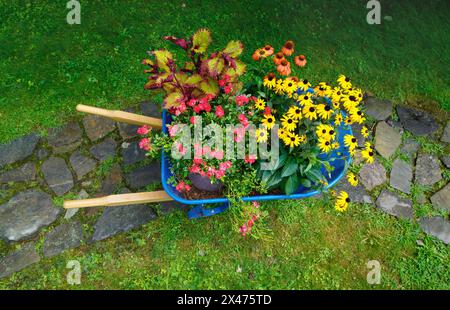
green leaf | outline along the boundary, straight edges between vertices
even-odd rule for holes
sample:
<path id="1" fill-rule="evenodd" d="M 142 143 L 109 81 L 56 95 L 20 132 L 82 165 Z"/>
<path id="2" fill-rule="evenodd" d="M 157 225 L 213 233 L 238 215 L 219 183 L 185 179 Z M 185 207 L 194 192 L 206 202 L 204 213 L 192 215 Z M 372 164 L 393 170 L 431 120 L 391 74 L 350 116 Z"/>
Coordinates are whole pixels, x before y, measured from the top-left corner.
<path id="1" fill-rule="evenodd" d="M 294 174 L 295 175 L 291 175 L 287 180 L 284 186 L 284 190 L 286 194 L 286 195 L 290 195 L 294 193 L 298 188 L 300 184 L 299 178 Z"/>
<path id="2" fill-rule="evenodd" d="M 164 108 L 168 109 L 168 108 L 172 107 L 176 107 L 180 104 L 180 100 L 183 98 L 183 94 L 180 92 L 176 92 L 178 91 L 170 93 L 164 100 L 164 104 L 165 102 Z"/>
<path id="3" fill-rule="evenodd" d="M 193 45 L 192 49 L 194 52 L 202 54 L 202 53 L 206 52 L 207 49 L 212 40 L 211 37 L 210 31 L 206 29 L 200 29 L 194 34 L 193 39 Z"/>
<path id="4" fill-rule="evenodd" d="M 207 65 L 209 73 L 212 77 L 216 77 L 220 74 L 221 74 L 223 70 L 225 65 L 224 63 L 224 59 L 223 58 L 215 57 L 217 58 L 213 58 L 207 61 Z"/>
<path id="5" fill-rule="evenodd" d="M 301 181 L 301 183 L 304 187 L 309 188 L 312 186 L 311 181 L 305 178 L 302 178 Z"/>
<path id="6" fill-rule="evenodd" d="M 282 177 L 286 177 L 290 176 L 296 172 L 298 168 L 298 164 L 297 164 L 296 160 L 291 157 L 286 161 L 286 162 L 283 167 L 282 172 Z"/>
<path id="7" fill-rule="evenodd" d="M 239 41 L 229 41 L 223 52 L 234 58 L 238 57 L 243 51 L 243 44 Z"/>
<path id="8" fill-rule="evenodd" d="M 269 188 L 273 188 L 277 186 L 283 179 L 281 176 L 281 171 L 276 171 L 269 179 L 267 182 L 267 187 Z"/>
<path id="9" fill-rule="evenodd" d="M 185 84 L 194 85 L 196 85 L 200 83 L 203 79 L 203 77 L 199 74 L 192 74 L 185 82 Z"/>

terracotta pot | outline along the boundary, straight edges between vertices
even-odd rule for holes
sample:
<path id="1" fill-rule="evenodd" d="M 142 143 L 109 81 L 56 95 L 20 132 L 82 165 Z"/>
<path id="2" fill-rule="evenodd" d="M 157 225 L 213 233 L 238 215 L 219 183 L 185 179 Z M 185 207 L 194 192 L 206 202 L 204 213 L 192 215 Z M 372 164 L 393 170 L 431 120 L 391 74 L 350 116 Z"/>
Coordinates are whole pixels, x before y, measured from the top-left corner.
<path id="1" fill-rule="evenodd" d="M 212 184 L 210 178 L 206 176 L 202 176 L 199 174 L 189 173 L 189 178 L 192 183 L 197 189 L 210 192 L 218 192 L 222 190 L 223 186 L 222 182 L 218 181 L 216 183 Z"/>

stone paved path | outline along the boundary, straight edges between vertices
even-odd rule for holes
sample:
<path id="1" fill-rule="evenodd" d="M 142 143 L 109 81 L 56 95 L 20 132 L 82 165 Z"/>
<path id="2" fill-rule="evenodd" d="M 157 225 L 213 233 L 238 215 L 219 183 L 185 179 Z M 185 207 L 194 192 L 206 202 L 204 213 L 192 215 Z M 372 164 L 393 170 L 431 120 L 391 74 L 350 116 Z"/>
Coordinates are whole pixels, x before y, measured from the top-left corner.
<path id="1" fill-rule="evenodd" d="M 96 197 L 117 193 L 144 191 L 147 186 L 154 188 L 160 187 L 160 162 L 150 162 L 138 147 L 136 131 L 137 126 L 114 122 L 101 117 L 86 115 L 79 121 L 73 121 L 60 128 L 50 129 L 46 138 L 40 137 L 34 133 L 0 146 L 0 238 L 9 245 L 7 253 L 0 253 L 0 278 L 8 276 L 47 257 L 53 257 L 63 252 L 91 242 L 96 242 L 141 226 L 157 218 L 157 214 L 163 215 L 178 209 L 186 211 L 188 207 L 175 202 L 167 202 L 160 205 L 142 205 L 107 208 L 95 208 L 64 210 L 56 202 L 66 199 Z M 347 191 L 353 202 L 371 205 L 377 210 L 402 220 L 414 221 L 424 232 L 448 244 L 450 240 L 450 224 L 448 220 L 450 209 L 450 186 L 448 182 L 450 159 L 450 122 L 439 124 L 434 117 L 426 112 L 399 105 L 395 106 L 389 101 L 371 97 L 366 99 L 368 116 L 375 120 L 368 140 L 375 145 L 378 159 L 372 165 L 364 165 L 359 171 L 360 185 L 352 188 L 343 178 L 334 189 Z M 153 104 L 143 102 L 135 107 L 126 110 L 160 118 L 159 108 Z M 439 154 L 431 154 L 422 148 L 417 136 L 426 136 L 428 141 L 441 145 L 444 151 Z M 414 212 L 422 203 L 431 205 L 434 213 L 418 218 Z M 412 187 L 422 188 L 424 193 L 416 197 L 412 195 Z M 366 139 L 356 133 L 360 146 Z M 85 219 L 89 219 L 90 228 L 86 228 Z M 354 126 L 353 130 L 359 130 L 361 126 Z M 398 116 L 398 121 L 393 115 L 394 110 Z M 36 246 L 39 239 L 42 245 Z M 356 163 L 362 160 L 355 158 Z"/>

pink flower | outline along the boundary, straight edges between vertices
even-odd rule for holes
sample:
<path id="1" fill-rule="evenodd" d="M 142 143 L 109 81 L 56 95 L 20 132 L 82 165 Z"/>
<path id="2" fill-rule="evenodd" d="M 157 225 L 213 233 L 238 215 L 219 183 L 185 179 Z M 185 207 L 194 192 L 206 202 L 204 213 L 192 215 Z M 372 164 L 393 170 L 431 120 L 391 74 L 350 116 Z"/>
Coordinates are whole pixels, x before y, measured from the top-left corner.
<path id="1" fill-rule="evenodd" d="M 211 110 L 211 106 L 208 102 L 206 103 L 205 103 L 203 108 L 206 112 L 210 112 Z"/>
<path id="2" fill-rule="evenodd" d="M 249 100 L 247 96 L 243 95 L 238 95 L 240 96 L 236 96 L 235 101 L 236 99 L 236 104 L 239 106 L 243 106 L 245 104 L 249 102 Z"/>
<path id="3" fill-rule="evenodd" d="M 246 225 L 244 223 L 244 225 L 240 227 L 240 232 L 243 234 L 245 234 L 248 230 Z"/>
<path id="4" fill-rule="evenodd" d="M 190 191 L 191 189 L 190 185 L 189 185 L 184 182 L 180 182 L 176 187 L 176 190 L 179 191 L 184 191 L 182 190 Z"/>
<path id="5" fill-rule="evenodd" d="M 259 208 L 260 206 L 260 204 L 256 201 L 252 201 L 252 203 L 255 208 Z"/>
<path id="6" fill-rule="evenodd" d="M 224 110 L 221 105 L 220 105 L 216 106 L 216 108 L 215 114 L 218 118 L 222 118 L 223 117 L 225 113 L 224 114 Z"/>
<path id="7" fill-rule="evenodd" d="M 223 162 L 219 164 L 219 168 L 221 171 L 225 171 L 230 168 L 231 168 L 232 164 L 230 161 L 225 161 L 227 162 Z"/>
<path id="8" fill-rule="evenodd" d="M 148 138 L 144 138 L 140 140 L 139 145 L 140 149 L 142 149 L 146 151 L 149 151 L 151 148 L 150 144 L 150 140 Z"/>
<path id="9" fill-rule="evenodd" d="M 245 158 L 245 162 L 251 164 L 253 164 L 256 160 L 256 155 L 252 154 L 248 154 L 250 155 L 246 155 Z"/>
<path id="10" fill-rule="evenodd" d="M 194 164 L 194 166 L 193 164 L 189 170 L 191 173 L 199 173 L 200 171 L 200 167 L 198 165 Z"/>
<path id="11" fill-rule="evenodd" d="M 196 117 L 195 116 L 191 116 L 190 118 L 190 122 L 191 124 L 195 124 L 196 122 Z"/>
<path id="12" fill-rule="evenodd" d="M 266 106 L 264 113 L 264 115 L 270 115 L 271 114 L 271 110 L 269 106 Z"/>
<path id="13" fill-rule="evenodd" d="M 150 129 L 149 125 L 143 125 L 143 126 L 138 128 L 137 133 L 137 134 L 141 135 L 145 135 L 149 133 Z"/>
<path id="14" fill-rule="evenodd" d="M 186 147 L 185 149 L 182 143 L 178 143 L 178 150 L 181 155 L 185 155 L 187 151 Z"/>
<path id="15" fill-rule="evenodd" d="M 239 122 L 245 127 L 247 127 L 249 123 L 248 124 L 248 120 L 247 118 L 244 114 L 240 114 L 238 117 Z"/>
<path id="16" fill-rule="evenodd" d="M 201 162 L 204 161 L 200 158 L 194 158 L 193 161 L 195 165 L 199 165 L 203 163 Z"/>
<path id="17" fill-rule="evenodd" d="M 196 105 L 197 101 L 198 100 L 192 99 L 188 101 L 187 104 L 188 106 L 192 107 Z"/>
<path id="18" fill-rule="evenodd" d="M 225 94 L 229 94 L 232 90 L 232 88 L 231 84 L 228 84 L 228 85 L 224 87 L 224 92 Z"/>
<path id="19" fill-rule="evenodd" d="M 169 132 L 169 136 L 172 137 L 174 137 L 176 134 L 178 129 L 178 125 L 169 125 L 168 128 Z"/>
<path id="20" fill-rule="evenodd" d="M 202 110 L 202 108 L 200 104 L 195 106 L 194 107 L 193 109 L 195 113 L 199 114 Z"/>
<path id="21" fill-rule="evenodd" d="M 251 227 L 253 226 L 254 222 L 251 218 L 247 223 L 248 226 Z"/>
<path id="22" fill-rule="evenodd" d="M 224 87 L 227 82 L 226 80 L 222 79 L 219 80 L 219 85 L 220 87 Z"/>
<path id="23" fill-rule="evenodd" d="M 235 135 L 234 140 L 235 142 L 239 142 L 243 141 L 245 137 L 245 133 L 246 131 L 244 127 L 240 126 L 240 127 L 234 129 L 234 133 Z"/>
<path id="24" fill-rule="evenodd" d="M 217 179 L 221 179 L 225 174 L 225 171 L 220 170 L 216 170 L 215 172 L 215 176 Z"/>

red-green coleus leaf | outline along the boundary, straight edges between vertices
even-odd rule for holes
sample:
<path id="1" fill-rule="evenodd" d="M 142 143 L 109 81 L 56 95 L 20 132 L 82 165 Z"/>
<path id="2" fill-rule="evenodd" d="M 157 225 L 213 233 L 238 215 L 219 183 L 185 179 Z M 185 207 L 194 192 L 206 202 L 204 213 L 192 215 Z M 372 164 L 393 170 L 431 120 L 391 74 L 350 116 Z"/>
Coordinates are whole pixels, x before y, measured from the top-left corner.
<path id="1" fill-rule="evenodd" d="M 238 57 L 243 51 L 244 47 L 242 43 L 239 41 L 229 41 L 223 52 L 234 58 Z"/>
<path id="2" fill-rule="evenodd" d="M 172 107 L 178 107 L 182 101 L 184 96 L 183 95 L 180 91 L 176 90 L 176 91 L 169 93 L 164 100 L 164 108 L 167 109 L 171 108 Z"/>
<path id="3" fill-rule="evenodd" d="M 179 46 L 185 50 L 189 49 L 188 48 L 188 42 L 184 39 L 177 38 L 173 36 L 164 36 L 164 39 L 170 41 L 178 46 Z"/>
<path id="4" fill-rule="evenodd" d="M 206 62 L 209 74 L 211 77 L 215 78 L 219 75 L 221 74 L 224 69 L 225 65 L 225 63 L 224 59 L 220 57 L 218 57 L 210 59 Z"/>
<path id="5" fill-rule="evenodd" d="M 229 68 L 224 72 L 228 75 L 233 79 L 244 74 L 246 70 L 246 64 L 239 60 L 236 60 L 235 63 L 235 68 Z"/>
<path id="6" fill-rule="evenodd" d="M 171 53 L 167 50 L 157 50 L 152 52 L 156 59 L 156 64 L 157 62 L 158 67 L 167 72 L 170 72 L 170 66 L 169 68 L 170 63 L 173 63 L 173 57 Z"/>
<path id="7" fill-rule="evenodd" d="M 209 77 L 200 82 L 199 87 L 203 92 L 205 94 L 211 94 L 217 96 L 219 93 L 220 89 L 218 84 L 217 81 Z"/>
<path id="8" fill-rule="evenodd" d="M 186 79 L 185 84 L 189 85 L 190 86 L 195 86 L 199 84 L 203 79 L 203 77 L 199 74 L 193 74 Z"/>
<path id="9" fill-rule="evenodd" d="M 192 51 L 202 54 L 202 53 L 206 52 L 207 49 L 212 40 L 210 31 L 206 29 L 200 29 L 193 35 L 192 42 Z"/>

